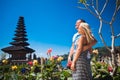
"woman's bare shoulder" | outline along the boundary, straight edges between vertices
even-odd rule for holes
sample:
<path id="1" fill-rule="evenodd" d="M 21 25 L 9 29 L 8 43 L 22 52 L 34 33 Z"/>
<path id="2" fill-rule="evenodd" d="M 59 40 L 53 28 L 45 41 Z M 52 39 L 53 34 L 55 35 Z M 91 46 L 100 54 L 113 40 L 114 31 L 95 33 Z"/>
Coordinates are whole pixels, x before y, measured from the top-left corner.
<path id="1" fill-rule="evenodd" d="M 80 42 L 84 42 L 86 39 L 85 35 L 81 35 L 78 41 Z"/>

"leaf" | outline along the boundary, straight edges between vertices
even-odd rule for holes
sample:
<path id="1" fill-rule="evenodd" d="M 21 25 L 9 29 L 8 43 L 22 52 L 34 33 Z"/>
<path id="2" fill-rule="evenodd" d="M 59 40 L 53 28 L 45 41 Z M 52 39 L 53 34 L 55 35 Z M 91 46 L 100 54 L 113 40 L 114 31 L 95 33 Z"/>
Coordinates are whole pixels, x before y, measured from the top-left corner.
<path id="1" fill-rule="evenodd" d="M 68 70 L 63 70 L 62 73 L 65 77 L 70 77 L 71 74 L 70 73 Z"/>
<path id="2" fill-rule="evenodd" d="M 97 74 L 95 78 L 99 78 L 101 75 L 99 73 L 98 76 Z"/>
<path id="3" fill-rule="evenodd" d="M 80 0 L 81 3 L 85 4 L 86 2 L 86 0 Z"/>
<path id="4" fill-rule="evenodd" d="M 107 70 L 105 69 L 96 69 L 102 73 L 109 74 Z"/>

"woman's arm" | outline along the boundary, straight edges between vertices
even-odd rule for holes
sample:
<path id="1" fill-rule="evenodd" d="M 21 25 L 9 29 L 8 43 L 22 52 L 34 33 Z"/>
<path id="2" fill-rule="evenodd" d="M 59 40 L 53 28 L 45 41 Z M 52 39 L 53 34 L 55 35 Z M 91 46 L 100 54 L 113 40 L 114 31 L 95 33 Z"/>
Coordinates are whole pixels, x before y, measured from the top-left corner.
<path id="1" fill-rule="evenodd" d="M 74 71 L 75 69 L 75 64 L 80 55 L 83 50 L 83 43 L 85 42 L 83 42 L 85 38 L 84 36 L 81 36 L 78 41 L 78 44 L 76 52 L 72 62 L 71 69 L 72 70 Z"/>
<path id="2" fill-rule="evenodd" d="M 68 62 L 71 61 L 71 58 L 74 52 L 74 43 L 72 43 L 72 45 L 70 49 L 70 52 L 68 56 Z"/>
<path id="3" fill-rule="evenodd" d="M 91 43 L 86 45 L 83 47 L 83 51 L 90 49 L 92 49 L 92 45 L 93 47 L 97 42 L 97 41 L 94 37 L 94 39 Z"/>

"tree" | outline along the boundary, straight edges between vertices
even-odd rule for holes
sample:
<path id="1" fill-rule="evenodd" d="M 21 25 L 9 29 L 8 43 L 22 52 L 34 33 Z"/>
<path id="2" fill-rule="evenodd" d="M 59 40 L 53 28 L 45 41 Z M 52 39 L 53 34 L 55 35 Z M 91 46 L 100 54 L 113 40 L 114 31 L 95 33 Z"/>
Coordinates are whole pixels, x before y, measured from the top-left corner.
<path id="1" fill-rule="evenodd" d="M 33 59 L 37 59 L 37 58 L 36 54 L 33 54 Z"/>
<path id="2" fill-rule="evenodd" d="M 112 77 L 113 76 L 115 75 L 118 68 L 117 60 L 116 56 L 117 56 L 115 45 L 115 39 L 119 38 L 120 37 L 120 33 L 119 33 L 116 35 L 114 31 L 114 28 L 113 23 L 115 22 L 116 18 L 116 17 L 118 14 L 120 10 L 120 0 L 112 0 L 115 1 L 115 5 L 114 11 L 112 17 L 111 15 L 111 20 L 109 21 L 105 20 L 102 16 L 103 12 L 105 11 L 108 4 L 110 4 L 109 2 L 111 0 L 79 0 L 79 4 L 80 4 L 78 7 L 78 8 L 87 10 L 92 14 L 98 19 L 100 23 L 99 27 L 99 31 L 98 33 L 101 40 L 104 45 L 111 53 L 112 58 L 111 61 L 113 69 L 113 73 Z M 109 25 L 111 32 L 111 39 L 112 37 L 111 42 L 111 47 L 107 47 L 109 46 L 106 44 L 104 37 L 103 39 L 102 30 L 103 26 L 104 28 L 103 24 L 105 24 Z M 112 6 L 114 3 L 111 4 Z"/>
<path id="3" fill-rule="evenodd" d="M 6 59 L 6 53 L 1 53 L 0 56 L 0 60 Z"/>

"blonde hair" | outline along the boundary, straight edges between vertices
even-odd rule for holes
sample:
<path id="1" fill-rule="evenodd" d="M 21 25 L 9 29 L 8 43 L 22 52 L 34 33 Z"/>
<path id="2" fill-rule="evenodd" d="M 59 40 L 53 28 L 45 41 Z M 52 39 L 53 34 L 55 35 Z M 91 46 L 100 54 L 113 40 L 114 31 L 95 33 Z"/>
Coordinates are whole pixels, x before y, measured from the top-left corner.
<path id="1" fill-rule="evenodd" d="M 87 41 L 87 43 L 91 43 L 94 39 L 91 32 L 90 28 L 88 23 L 82 23 L 79 25 L 83 28 Z"/>

